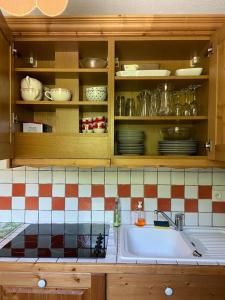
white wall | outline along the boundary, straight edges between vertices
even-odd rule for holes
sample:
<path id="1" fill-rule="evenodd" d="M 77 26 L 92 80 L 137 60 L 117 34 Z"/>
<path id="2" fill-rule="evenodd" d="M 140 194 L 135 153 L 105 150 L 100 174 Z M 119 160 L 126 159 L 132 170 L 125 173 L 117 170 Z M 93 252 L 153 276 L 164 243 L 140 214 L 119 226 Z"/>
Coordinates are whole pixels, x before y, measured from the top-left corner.
<path id="1" fill-rule="evenodd" d="M 116 14 L 225 14 L 225 0 L 69 0 L 68 6 L 64 14 L 67 15 L 87 15 Z M 33 14 L 40 14 L 36 10 Z"/>

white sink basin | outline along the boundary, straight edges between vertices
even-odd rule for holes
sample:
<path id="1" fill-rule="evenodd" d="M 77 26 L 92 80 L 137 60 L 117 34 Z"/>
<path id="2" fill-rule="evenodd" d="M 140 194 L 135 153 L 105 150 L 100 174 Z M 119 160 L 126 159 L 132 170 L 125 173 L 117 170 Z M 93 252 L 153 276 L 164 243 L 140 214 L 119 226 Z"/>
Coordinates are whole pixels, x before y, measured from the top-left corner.
<path id="1" fill-rule="evenodd" d="M 191 243 L 185 234 L 170 228 L 161 229 L 150 226 L 139 227 L 132 225 L 122 225 L 120 231 L 119 256 L 122 259 L 159 259 L 163 258 L 168 259 L 175 258 L 193 258 L 193 251 L 195 250 Z"/>

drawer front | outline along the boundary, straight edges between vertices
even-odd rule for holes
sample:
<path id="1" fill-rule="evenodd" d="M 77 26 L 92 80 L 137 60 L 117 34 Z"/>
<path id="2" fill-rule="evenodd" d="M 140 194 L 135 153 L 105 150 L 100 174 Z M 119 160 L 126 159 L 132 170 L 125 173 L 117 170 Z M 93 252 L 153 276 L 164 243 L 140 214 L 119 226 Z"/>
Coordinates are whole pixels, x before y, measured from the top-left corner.
<path id="1" fill-rule="evenodd" d="M 46 284 L 45 288 L 62 288 L 67 289 L 65 288 L 76 289 L 87 289 L 91 287 L 91 273 L 59 273 L 61 274 L 53 273 L 39 273 L 17 272 L 12 273 L 8 272 L 0 272 L 0 285 L 6 287 L 8 286 L 19 287 L 38 288 L 38 283 L 42 280 L 44 280 Z M 41 282 L 43 285 L 43 281 Z"/>
<path id="2" fill-rule="evenodd" d="M 108 277 L 107 286 L 108 300 L 114 300 L 118 299 L 123 300 L 160 300 L 164 299 L 189 300 L 203 300 L 213 299 L 220 300 L 225 299 L 225 276 L 219 275 L 194 276 L 190 275 L 149 275 L 127 274 L 122 275 L 110 274 Z"/>

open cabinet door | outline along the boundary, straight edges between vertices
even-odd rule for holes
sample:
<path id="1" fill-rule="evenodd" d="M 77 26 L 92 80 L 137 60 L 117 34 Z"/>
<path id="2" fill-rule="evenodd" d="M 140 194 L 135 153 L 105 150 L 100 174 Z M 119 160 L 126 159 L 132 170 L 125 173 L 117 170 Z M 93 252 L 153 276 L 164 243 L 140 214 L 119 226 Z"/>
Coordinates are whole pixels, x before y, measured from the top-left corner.
<path id="1" fill-rule="evenodd" d="M 209 131 L 208 133 L 210 145 L 209 154 L 209 159 L 220 161 L 225 161 L 225 25 L 221 29 L 216 32 L 212 38 L 212 51 L 210 57 L 210 64 L 209 73 L 210 77 L 209 94 Z"/>
<path id="2" fill-rule="evenodd" d="M 3 16 L 0 11 L 0 159 L 8 159 L 12 157 L 12 149 L 11 122 L 11 39 L 12 41 L 10 31 L 6 22 Z"/>

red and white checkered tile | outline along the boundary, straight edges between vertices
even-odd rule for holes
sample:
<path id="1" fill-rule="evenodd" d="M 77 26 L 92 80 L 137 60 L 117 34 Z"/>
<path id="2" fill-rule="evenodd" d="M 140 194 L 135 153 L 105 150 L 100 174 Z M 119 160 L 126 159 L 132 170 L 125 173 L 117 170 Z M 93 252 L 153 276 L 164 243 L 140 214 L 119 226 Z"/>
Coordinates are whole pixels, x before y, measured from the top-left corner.
<path id="1" fill-rule="evenodd" d="M 212 202 L 212 188 L 218 186 L 225 188 L 225 171 L 221 169 L 192 169 L 178 170 L 165 168 L 157 169 L 153 168 L 135 169 L 130 170 L 110 168 L 104 169 L 52 168 L 44 168 L 36 169 L 28 167 L 23 167 L 10 170 L 0 170 L 0 221 L 13 221 L 33 223 L 41 223 L 52 222 L 61 223 L 66 222 L 70 223 L 83 222 L 107 222 L 112 223 L 115 199 L 118 195 L 121 201 L 122 223 L 131 223 L 137 206 L 138 201 L 142 201 L 148 223 L 153 223 L 155 209 L 163 210 L 173 217 L 176 212 L 184 212 L 186 225 L 219 226 L 225 226 L 225 202 L 217 201 Z"/>

